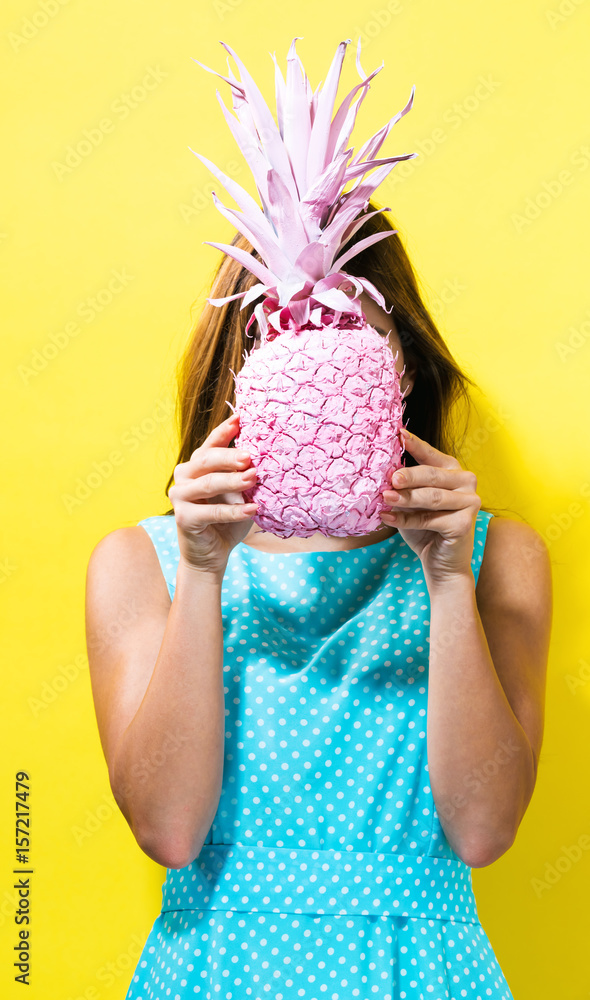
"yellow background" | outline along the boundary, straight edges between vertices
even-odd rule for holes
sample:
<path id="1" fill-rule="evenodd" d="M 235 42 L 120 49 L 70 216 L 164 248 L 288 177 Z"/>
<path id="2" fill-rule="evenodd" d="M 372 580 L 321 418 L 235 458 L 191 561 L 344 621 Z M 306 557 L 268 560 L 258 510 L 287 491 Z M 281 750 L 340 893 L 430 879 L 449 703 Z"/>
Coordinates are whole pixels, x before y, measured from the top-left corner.
<path id="1" fill-rule="evenodd" d="M 139 952 L 157 914 L 164 871 L 142 854 L 114 803 L 96 729 L 85 650 L 83 607 L 85 571 L 91 549 L 106 532 L 165 510 L 164 485 L 177 457 L 173 428 L 174 367 L 219 256 L 202 241 L 229 238 L 231 229 L 210 202 L 210 175 L 187 147 L 206 155 L 254 191 L 214 96 L 217 82 L 228 104 L 227 88 L 191 60 L 226 70 L 220 38 L 232 45 L 274 101 L 272 49 L 283 65 L 293 35 L 314 88 L 324 77 L 339 40 L 364 36 L 362 60 L 365 72 L 386 61 L 358 118 L 355 148 L 404 105 L 415 83 L 415 107 L 391 133 L 383 153 L 421 152 L 404 173 L 396 168 L 378 196 L 391 206 L 436 318 L 458 359 L 481 387 L 465 465 L 477 472 L 483 503 L 511 509 L 534 525 L 550 545 L 554 576 L 555 616 L 547 692 L 546 730 L 536 791 L 512 849 L 493 865 L 472 873 L 480 915 L 516 1000 L 581 1000 L 590 996 L 587 948 L 590 849 L 568 866 L 565 851 L 590 834 L 589 778 L 590 638 L 584 630 L 590 513 L 588 225 L 590 163 L 589 74 L 590 0 L 506 0 L 439 3 L 435 0 L 301 2 L 281 8 L 275 1 L 5 0 L 0 14 L 1 86 L 4 95 L 0 250 L 3 291 L 3 453 L 5 472 L 0 546 L 3 637 L 0 932 L 0 994 L 10 998 L 25 994 L 13 981 L 13 773 L 26 768 L 32 778 L 33 850 L 32 984 L 26 996 L 48 1000 L 123 999 Z M 339 96 L 357 82 L 351 45 Z M 564 871 L 542 890 L 537 885 L 556 862 Z M 68 501 L 89 478 L 84 500 Z"/>

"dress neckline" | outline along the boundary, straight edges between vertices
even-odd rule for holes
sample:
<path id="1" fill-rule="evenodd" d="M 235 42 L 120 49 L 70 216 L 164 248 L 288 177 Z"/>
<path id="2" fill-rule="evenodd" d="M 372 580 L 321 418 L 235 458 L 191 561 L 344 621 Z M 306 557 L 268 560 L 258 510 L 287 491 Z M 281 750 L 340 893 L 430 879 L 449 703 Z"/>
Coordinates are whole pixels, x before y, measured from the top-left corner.
<path id="1" fill-rule="evenodd" d="M 320 562 L 327 558 L 347 557 L 361 553 L 365 554 L 377 550 L 384 545 L 388 546 L 401 536 L 399 530 L 393 534 L 383 539 L 365 546 L 360 546 L 347 550 L 307 550 L 277 553 L 266 552 L 240 542 L 234 549 L 244 553 L 248 553 L 249 557 L 265 557 L 272 560 L 299 557 L 317 557 Z"/>

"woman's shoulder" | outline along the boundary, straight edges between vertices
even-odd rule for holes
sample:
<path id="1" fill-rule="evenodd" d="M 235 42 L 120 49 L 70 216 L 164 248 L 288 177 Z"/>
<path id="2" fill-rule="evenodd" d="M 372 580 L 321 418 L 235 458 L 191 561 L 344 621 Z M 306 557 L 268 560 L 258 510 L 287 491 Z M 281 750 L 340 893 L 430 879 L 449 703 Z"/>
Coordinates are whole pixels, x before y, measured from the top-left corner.
<path id="1" fill-rule="evenodd" d="M 137 575 L 140 579 L 144 574 L 159 575 L 164 563 L 169 562 L 172 569 L 174 550 L 178 545 L 175 518 L 162 515 L 157 515 L 143 519 L 134 525 L 124 525 L 107 532 L 95 545 L 90 555 L 88 569 L 90 575 L 103 575 L 112 580 L 116 577 L 127 577 Z"/>
<path id="2" fill-rule="evenodd" d="M 149 544 L 145 531 L 138 524 L 120 526 L 109 531 L 97 541 L 90 555 L 90 564 L 108 561 L 114 559 L 123 559 L 142 548 L 147 548 Z"/>
<path id="3" fill-rule="evenodd" d="M 478 603 L 495 604 L 503 603 L 512 606 L 516 603 L 535 602 L 542 591 L 546 590 L 550 579 L 550 559 L 547 545 L 541 534 L 531 524 L 505 516 L 485 512 L 488 522 L 485 542 L 477 589 Z"/>
<path id="4" fill-rule="evenodd" d="M 121 553 L 132 552 L 139 548 L 146 548 L 147 537 L 152 538 L 159 536 L 167 537 L 168 529 L 166 522 L 172 521 L 171 526 L 176 537 L 174 518 L 156 515 L 141 520 L 133 524 L 122 525 L 111 530 L 101 537 L 92 550 L 91 557 L 94 557 L 95 553 Z"/>
<path id="5" fill-rule="evenodd" d="M 505 550 L 512 553 L 517 552 L 524 553 L 530 550 L 540 555 L 548 552 L 548 547 L 540 532 L 527 522 L 518 520 L 499 514 L 481 510 L 478 515 L 484 515 L 488 520 L 486 550 Z"/>

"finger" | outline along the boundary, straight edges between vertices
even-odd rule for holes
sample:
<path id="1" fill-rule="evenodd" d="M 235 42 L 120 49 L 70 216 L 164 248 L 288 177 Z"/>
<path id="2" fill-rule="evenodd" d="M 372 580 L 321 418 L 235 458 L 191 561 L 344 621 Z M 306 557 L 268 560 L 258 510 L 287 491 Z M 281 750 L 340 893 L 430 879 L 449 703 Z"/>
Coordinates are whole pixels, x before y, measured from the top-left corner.
<path id="1" fill-rule="evenodd" d="M 250 455 L 247 451 L 234 448 L 210 448 L 206 449 L 198 449 L 189 460 L 186 478 L 190 477 L 194 478 L 209 472 L 222 471 L 246 471 L 247 466 L 252 468 Z"/>
<path id="2" fill-rule="evenodd" d="M 204 501 L 217 497 L 224 493 L 236 492 L 240 493 L 247 489 L 251 488 L 257 483 L 257 477 L 254 469 L 249 469 L 244 472 L 229 474 L 215 471 L 201 475 L 196 478 L 190 477 L 175 483 L 168 492 L 169 499 L 189 500 L 193 502 Z"/>
<path id="3" fill-rule="evenodd" d="M 248 452 L 232 448 L 213 448 L 205 449 L 199 448 L 194 452 L 189 460 L 176 466 L 174 470 L 174 482 L 178 483 L 190 479 L 194 479 L 213 471 L 221 471 L 226 472 L 237 471 L 244 472 L 251 466 L 251 460 Z"/>
<path id="4" fill-rule="evenodd" d="M 405 427 L 401 427 L 402 441 L 405 450 L 422 463 L 442 467 L 449 467 L 451 468 L 460 467 L 458 460 L 452 456 L 442 452 L 427 442 L 408 431 Z"/>
<path id="5" fill-rule="evenodd" d="M 191 530 L 199 533 L 213 523 L 223 523 L 248 520 L 252 518 L 258 509 L 257 505 L 253 503 L 245 504 L 226 504 L 220 503 L 199 505 L 181 501 L 175 505 L 175 516 L 178 524 L 185 530 Z"/>
<path id="6" fill-rule="evenodd" d="M 449 490 L 434 488 L 418 488 L 416 489 L 404 489 L 403 492 L 384 490 L 383 495 L 384 501 L 389 505 L 401 510 L 418 508 L 424 510 L 457 510 L 472 504 L 473 494 L 458 490 Z"/>
<path id="7" fill-rule="evenodd" d="M 218 446 L 222 446 L 230 442 L 237 434 L 239 427 L 239 414 L 235 413 L 212 430 L 203 443 L 202 447 L 206 448 Z"/>
<path id="8" fill-rule="evenodd" d="M 462 513 L 443 511 L 402 511 L 396 510 L 389 513 L 385 511 L 381 513 L 381 518 L 385 523 L 392 524 L 401 529 L 433 530 L 438 532 L 447 538 L 459 538 L 466 534 L 472 529 L 474 514 L 473 507 L 463 509 Z"/>
<path id="9" fill-rule="evenodd" d="M 468 470 L 463 470 L 460 466 L 456 468 L 447 468 L 431 465 L 418 465 L 400 468 L 392 474 L 391 481 L 394 489 L 403 489 L 411 487 L 432 486 L 444 489 L 452 489 L 475 490 L 477 483 L 476 475 Z"/>

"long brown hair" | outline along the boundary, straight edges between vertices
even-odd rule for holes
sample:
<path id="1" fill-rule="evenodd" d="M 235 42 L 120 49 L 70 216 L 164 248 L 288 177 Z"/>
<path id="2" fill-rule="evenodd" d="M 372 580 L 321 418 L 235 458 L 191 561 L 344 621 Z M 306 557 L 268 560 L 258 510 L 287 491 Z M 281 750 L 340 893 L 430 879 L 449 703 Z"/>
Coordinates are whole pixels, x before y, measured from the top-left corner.
<path id="1" fill-rule="evenodd" d="M 476 384 L 455 361 L 421 298 L 414 270 L 398 233 L 358 253 L 344 268 L 347 273 L 369 279 L 382 294 L 396 324 L 407 370 L 416 370 L 413 388 L 405 397 L 404 422 L 412 432 L 445 453 L 457 456 L 467 428 L 460 437 L 455 411 L 459 403 L 470 405 L 468 389 Z M 231 415 L 230 401 L 235 406 L 233 371 L 237 374 L 244 362 L 244 353 L 252 347 L 252 329 L 246 334 L 246 326 L 254 308 L 253 304 L 241 310 L 240 298 L 218 308 L 206 302 L 197 320 L 177 370 L 178 392 L 176 415 L 180 446 L 176 465 L 188 461 L 194 450 L 201 446 L 212 430 Z M 225 253 L 214 276 L 210 298 L 220 298 L 245 290 L 258 281 L 254 275 Z M 385 212 L 369 217 L 339 254 L 368 235 L 396 228 Z M 232 244 L 260 257 L 246 238 L 236 231 Z M 407 451 L 403 460 L 408 467 L 417 463 Z M 174 481 L 173 471 L 166 485 L 166 494 Z M 380 207 L 370 201 L 367 213 Z M 164 513 L 174 514 L 172 507 Z"/>

